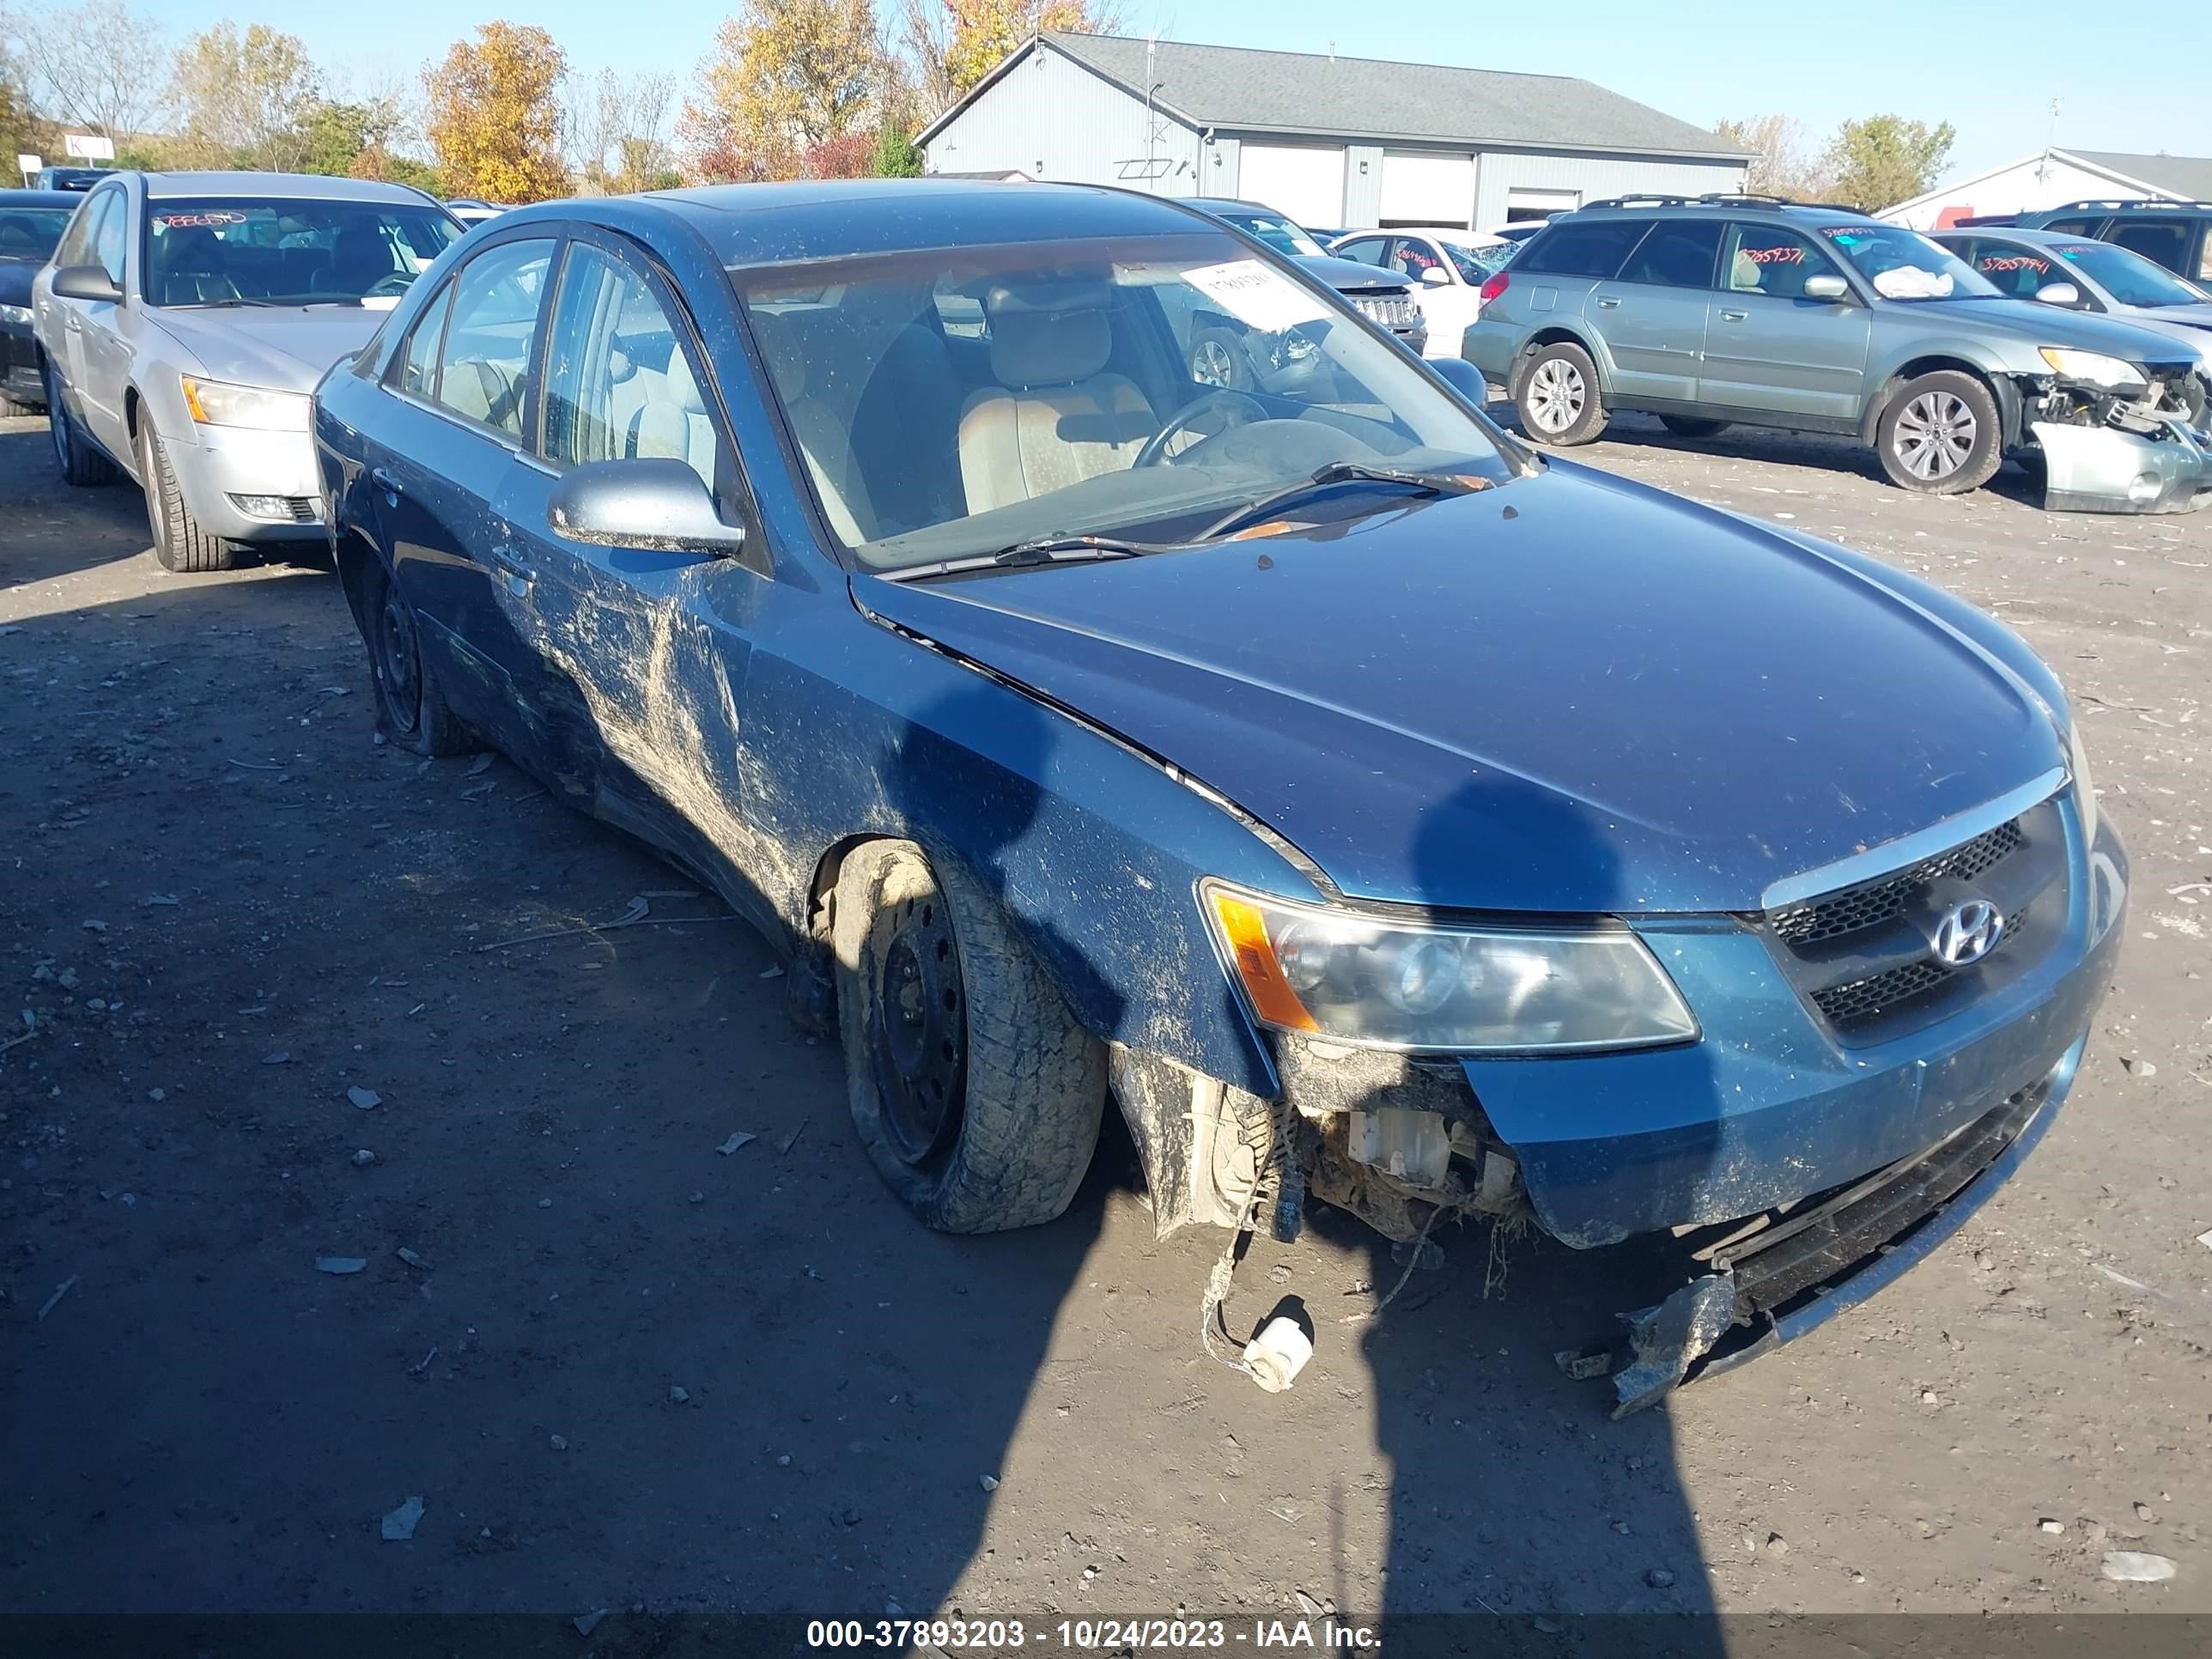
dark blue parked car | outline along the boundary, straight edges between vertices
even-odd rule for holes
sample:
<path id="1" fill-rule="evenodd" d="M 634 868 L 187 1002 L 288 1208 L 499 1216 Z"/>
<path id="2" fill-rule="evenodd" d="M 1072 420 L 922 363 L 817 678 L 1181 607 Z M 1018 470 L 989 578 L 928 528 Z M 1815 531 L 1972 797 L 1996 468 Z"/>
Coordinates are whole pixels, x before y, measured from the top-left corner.
<path id="1" fill-rule="evenodd" d="M 837 1021 L 859 1136 L 884 1178 L 932 1226 L 977 1232 L 1051 1219 L 1082 1180 L 1109 1094 L 1130 1122 L 1162 1231 L 1189 1221 L 1293 1230 L 1310 1194 L 1407 1240 L 1463 1214 L 1527 1218 L 1576 1248 L 1679 1230 L 1682 1289 L 1634 1322 L 1625 1405 L 1790 1335 L 1903 1271 L 2017 1166 L 2067 1093 L 2118 947 L 2126 873 L 2057 681 L 2011 632 L 1932 586 L 1844 550 L 1525 450 L 1481 418 L 1451 363 L 1423 366 L 1292 262 L 1176 203 L 1103 190 L 926 182 L 743 187 L 540 205 L 505 214 L 438 259 L 363 353 L 324 380 L 313 421 L 338 569 L 369 650 L 383 729 L 425 754 L 490 742 L 575 805 L 634 831 L 709 883 L 789 955 L 797 1012 Z M 1243 391 L 1195 383 L 1182 331 L 1199 318 L 1263 336 L 1278 374 Z"/>

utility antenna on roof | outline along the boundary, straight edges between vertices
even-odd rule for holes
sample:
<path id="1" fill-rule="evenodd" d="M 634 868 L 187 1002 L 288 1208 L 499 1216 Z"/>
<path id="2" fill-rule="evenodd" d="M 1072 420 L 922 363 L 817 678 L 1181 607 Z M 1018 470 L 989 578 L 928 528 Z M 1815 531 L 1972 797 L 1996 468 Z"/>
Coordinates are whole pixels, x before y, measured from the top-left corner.
<path id="1" fill-rule="evenodd" d="M 2039 183 L 2047 182 L 2051 176 L 2059 119 L 2063 106 L 2063 98 L 2052 97 L 2050 106 L 2050 124 L 2047 134 L 2045 150 L 2034 172 Z"/>

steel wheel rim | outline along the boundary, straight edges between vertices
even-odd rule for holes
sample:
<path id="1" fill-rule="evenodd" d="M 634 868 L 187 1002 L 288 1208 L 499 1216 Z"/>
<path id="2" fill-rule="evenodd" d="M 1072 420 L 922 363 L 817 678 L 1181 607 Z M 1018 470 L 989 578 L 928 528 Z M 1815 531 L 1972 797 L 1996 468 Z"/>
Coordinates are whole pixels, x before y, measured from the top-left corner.
<path id="1" fill-rule="evenodd" d="M 1206 340 L 1200 343 L 1193 349 L 1190 364 L 1192 378 L 1196 384 L 1216 388 L 1229 388 L 1233 382 L 1233 365 L 1226 349 L 1218 340 Z"/>
<path id="2" fill-rule="evenodd" d="M 1574 366 L 1559 358 L 1551 358 L 1540 364 L 1531 376 L 1529 389 L 1530 416 L 1539 428 L 1550 434 L 1566 430 L 1582 416 L 1588 398 L 1583 377 Z"/>
<path id="3" fill-rule="evenodd" d="M 965 1080 L 965 997 L 956 945 L 943 895 L 931 892 L 902 899 L 894 910 L 891 933 L 878 963 L 872 1025 L 875 1070 L 884 1125 L 895 1153 L 907 1164 L 921 1165 L 939 1156 L 957 1139 Z"/>
<path id="4" fill-rule="evenodd" d="M 50 362 L 46 370 L 50 434 L 58 464 L 66 471 L 70 464 L 70 452 L 67 428 L 67 416 L 61 400 L 59 377 Z"/>
<path id="5" fill-rule="evenodd" d="M 1899 414 L 1892 441 L 1899 459 L 1914 477 L 1931 483 L 1949 477 L 1966 467 L 1978 438 L 1978 422 L 1972 408 L 1957 393 L 1928 391 L 1911 399 Z"/>
<path id="6" fill-rule="evenodd" d="M 386 690 L 388 713 L 403 733 L 414 731 L 419 716 L 421 676 L 418 653 L 410 617 L 397 593 L 387 591 L 380 616 L 378 646 L 380 675 Z"/>

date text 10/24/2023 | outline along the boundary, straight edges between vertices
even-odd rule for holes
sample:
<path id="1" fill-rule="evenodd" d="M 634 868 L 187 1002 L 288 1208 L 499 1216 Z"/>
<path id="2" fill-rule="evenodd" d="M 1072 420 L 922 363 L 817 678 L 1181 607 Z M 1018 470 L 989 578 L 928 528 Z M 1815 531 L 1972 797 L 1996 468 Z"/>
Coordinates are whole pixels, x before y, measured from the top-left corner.
<path id="1" fill-rule="evenodd" d="M 1017 1619 L 811 1620 L 805 1630 L 808 1647 L 890 1650 L 933 1647 L 949 1653 L 1034 1650 L 1041 1654 L 1131 1650 L 1220 1649 L 1376 1650 L 1381 1645 L 1373 1627 L 1328 1615 L 1317 1620 L 1094 1619 L 1030 1622 Z"/>

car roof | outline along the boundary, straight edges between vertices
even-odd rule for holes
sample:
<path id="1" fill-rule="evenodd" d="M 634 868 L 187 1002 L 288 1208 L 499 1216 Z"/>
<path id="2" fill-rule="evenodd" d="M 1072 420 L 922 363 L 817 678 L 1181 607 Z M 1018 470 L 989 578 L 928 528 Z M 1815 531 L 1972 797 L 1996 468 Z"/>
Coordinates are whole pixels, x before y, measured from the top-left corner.
<path id="1" fill-rule="evenodd" d="M 1875 224 L 1884 223 L 1862 210 L 1840 204 L 1796 202 L 1756 195 L 1714 193 L 1693 198 L 1653 195 L 1607 198 L 1588 204 L 1571 213 L 1555 216 L 1549 222 L 1555 225 L 1585 217 L 1632 217 L 1657 213 L 1680 213 L 1688 216 L 1710 216 L 1719 211 L 1731 217 L 1796 224 L 1835 222 L 1838 219 Z"/>
<path id="2" fill-rule="evenodd" d="M 1936 238 L 1966 237 L 2015 240 L 2039 246 L 2051 246 L 2062 244 L 2075 245 L 2096 240 L 2080 233 L 2051 231 L 2047 229 L 2007 225 L 1950 227 L 1923 234 Z"/>
<path id="3" fill-rule="evenodd" d="M 64 208 L 72 210 L 82 200 L 84 192 L 34 189 L 0 188 L 0 206 Z"/>
<path id="4" fill-rule="evenodd" d="M 331 176 L 240 171 L 209 171 L 202 172 L 149 172 L 140 174 L 149 199 L 229 196 L 246 196 L 279 199 L 374 202 L 422 205 L 436 204 L 423 192 L 405 185 Z"/>

